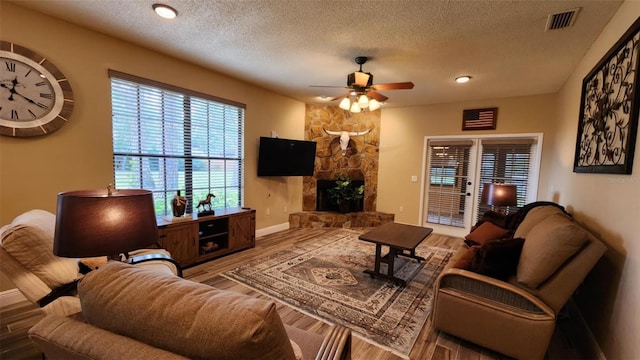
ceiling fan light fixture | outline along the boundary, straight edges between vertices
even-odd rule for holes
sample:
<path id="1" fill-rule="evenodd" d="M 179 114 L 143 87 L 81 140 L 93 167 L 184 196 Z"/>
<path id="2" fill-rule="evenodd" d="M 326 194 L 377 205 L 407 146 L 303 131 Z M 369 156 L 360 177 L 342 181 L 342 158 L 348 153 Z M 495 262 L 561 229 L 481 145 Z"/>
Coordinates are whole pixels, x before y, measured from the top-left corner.
<path id="1" fill-rule="evenodd" d="M 374 99 L 371 99 L 369 102 L 369 111 L 374 111 L 380 108 L 381 107 L 381 103 Z"/>
<path id="2" fill-rule="evenodd" d="M 347 97 L 346 97 L 340 102 L 339 107 L 344 110 L 350 110 L 351 106 L 351 102 L 349 98 Z"/>
<path id="3" fill-rule="evenodd" d="M 156 14 L 163 18 L 168 19 L 173 19 L 177 16 L 178 12 L 173 8 L 167 5 L 157 3 L 152 5 L 153 10 L 157 13 Z"/>
<path id="4" fill-rule="evenodd" d="M 399 82 L 391 83 L 373 84 L 373 74 L 362 71 L 362 65 L 369 59 L 364 56 L 359 56 L 354 59 L 356 64 L 360 65 L 360 69 L 347 75 L 347 86 L 348 92 L 331 99 L 333 101 L 340 99 L 339 108 L 354 113 L 359 113 L 365 111 L 374 111 L 380 109 L 384 102 L 388 97 L 378 92 L 379 91 L 413 89 L 414 85 L 412 82 Z M 313 87 L 322 87 L 345 88 L 342 86 L 330 86 L 310 85 Z"/>
<path id="5" fill-rule="evenodd" d="M 471 80 L 472 77 L 468 75 L 462 75 L 464 76 L 459 76 L 455 78 L 455 81 L 458 83 L 465 83 Z"/>
<path id="6" fill-rule="evenodd" d="M 365 108 L 368 107 L 369 103 L 369 100 L 367 96 L 363 94 L 361 95 L 360 95 L 358 99 L 358 103 L 361 108 Z"/>

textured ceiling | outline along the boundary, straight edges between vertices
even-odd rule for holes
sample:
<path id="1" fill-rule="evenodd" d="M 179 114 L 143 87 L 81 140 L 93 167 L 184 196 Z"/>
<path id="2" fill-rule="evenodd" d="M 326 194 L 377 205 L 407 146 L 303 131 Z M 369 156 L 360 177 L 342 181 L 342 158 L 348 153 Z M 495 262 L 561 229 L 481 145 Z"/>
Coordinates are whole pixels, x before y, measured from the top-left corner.
<path id="1" fill-rule="evenodd" d="M 358 69 L 353 60 L 355 56 L 369 56 L 370 60 L 362 68 L 374 74 L 374 83 L 412 81 L 416 85 L 413 90 L 380 91 L 390 98 L 385 106 L 408 106 L 555 92 L 559 89 L 623 1 L 571 0 L 522 0 L 518 1 L 488 0 L 459 1 L 429 0 L 346 1 L 338 0 L 226 0 L 165 0 L 167 4 L 177 9 L 180 15 L 174 20 L 160 19 L 152 10 L 153 0 L 19 0 L 12 2 L 80 25 L 226 74 L 308 103 L 320 103 L 320 94 L 332 97 L 344 93 L 343 89 L 312 88 L 308 85 L 346 85 L 346 75 Z M 544 32 L 548 14 L 581 8 L 573 27 Z M 453 83 L 453 77 L 469 73 L 474 80 L 464 85 Z"/>

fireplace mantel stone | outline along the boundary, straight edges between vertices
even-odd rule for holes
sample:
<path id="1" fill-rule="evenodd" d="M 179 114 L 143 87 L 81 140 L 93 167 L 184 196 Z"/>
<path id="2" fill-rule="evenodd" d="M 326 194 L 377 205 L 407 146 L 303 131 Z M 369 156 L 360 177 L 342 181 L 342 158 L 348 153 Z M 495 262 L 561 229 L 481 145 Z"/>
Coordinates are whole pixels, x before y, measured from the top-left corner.
<path id="1" fill-rule="evenodd" d="M 364 227 L 375 227 L 385 223 L 394 221 L 394 214 L 373 211 L 373 212 L 368 211 L 345 213 L 322 211 L 305 211 L 289 214 L 289 225 L 290 229 L 301 228 L 312 228 L 335 227 L 347 228 Z"/>

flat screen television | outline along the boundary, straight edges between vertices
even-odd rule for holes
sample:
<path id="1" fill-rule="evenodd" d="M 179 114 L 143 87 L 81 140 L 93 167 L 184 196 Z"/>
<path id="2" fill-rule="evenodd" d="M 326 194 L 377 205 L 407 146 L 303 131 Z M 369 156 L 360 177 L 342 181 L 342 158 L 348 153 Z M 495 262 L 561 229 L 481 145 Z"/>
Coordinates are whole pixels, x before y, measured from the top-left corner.
<path id="1" fill-rule="evenodd" d="M 316 150 L 316 142 L 276 138 L 260 137 L 257 176 L 312 176 L 314 172 L 314 166 Z"/>

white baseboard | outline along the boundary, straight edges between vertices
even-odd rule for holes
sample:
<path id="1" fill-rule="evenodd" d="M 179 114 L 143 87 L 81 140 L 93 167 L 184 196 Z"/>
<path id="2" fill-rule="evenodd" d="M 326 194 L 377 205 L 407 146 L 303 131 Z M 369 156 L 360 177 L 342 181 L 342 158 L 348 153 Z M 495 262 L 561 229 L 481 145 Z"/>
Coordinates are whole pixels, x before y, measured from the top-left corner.
<path id="1" fill-rule="evenodd" d="M 281 231 L 290 229 L 289 228 L 289 223 L 288 222 L 284 223 L 256 230 L 256 237 L 264 236 L 267 235 Z"/>
<path id="2" fill-rule="evenodd" d="M 15 304 L 19 302 L 27 300 L 25 296 L 16 288 L 12 289 L 0 292 L 0 307 L 3 307 Z"/>

